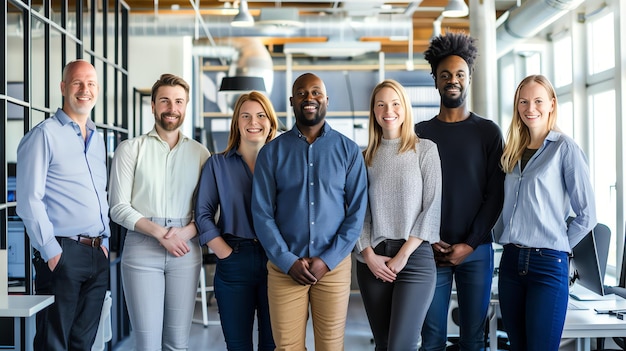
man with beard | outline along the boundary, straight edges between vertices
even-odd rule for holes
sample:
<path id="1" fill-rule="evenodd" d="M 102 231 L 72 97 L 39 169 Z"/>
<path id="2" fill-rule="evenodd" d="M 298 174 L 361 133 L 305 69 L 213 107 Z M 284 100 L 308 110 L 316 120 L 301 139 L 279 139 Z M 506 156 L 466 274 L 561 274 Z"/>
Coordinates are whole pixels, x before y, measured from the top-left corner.
<path id="1" fill-rule="evenodd" d="M 121 264 L 123 286 L 135 343 L 135 350 L 178 350 L 187 349 L 201 262 L 201 251 L 193 218 L 194 193 L 204 164 L 210 155 L 207 149 L 199 143 L 187 137 L 179 130 L 185 118 L 185 112 L 189 98 L 189 86 L 183 79 L 171 74 L 163 74 L 152 87 L 151 105 L 155 120 L 154 128 L 146 134 L 123 142 L 117 148 L 113 159 L 109 185 L 110 197 L 111 219 L 128 229 L 124 245 Z"/>
<path id="2" fill-rule="evenodd" d="M 429 47 L 424 54 L 431 67 L 431 72 L 441 99 L 439 114 L 432 119 L 416 124 L 415 130 L 419 137 L 432 140 L 437 144 L 442 166 L 442 209 L 440 235 L 441 241 L 432 245 L 437 265 L 437 280 L 435 293 L 422 330 L 422 351 L 446 350 L 448 312 L 453 280 L 455 285 L 458 300 L 460 333 L 459 345 L 461 350 L 468 351 L 482 350 L 484 346 L 484 330 L 491 292 L 492 276 L 494 267 L 491 231 L 498 218 L 502 208 L 504 174 L 498 165 L 504 147 L 500 129 L 496 124 L 469 111 L 467 104 L 467 97 L 477 53 L 474 39 L 464 34 L 449 33 L 432 39 Z"/>
<path id="3" fill-rule="evenodd" d="M 290 101 L 296 121 L 295 127 L 263 146 L 257 158 L 253 183 L 252 208 L 255 231 L 268 256 L 268 295 L 272 329 L 277 351 L 291 350 L 300 351 L 305 349 L 306 329 L 310 304 L 315 332 L 315 351 L 335 351 L 344 349 L 344 338 L 351 279 L 351 253 L 362 229 L 367 201 L 367 178 L 362 155 L 357 144 L 333 129 L 325 121 L 328 99 L 324 82 L 314 74 L 306 73 L 297 78 L 293 85 Z"/>
<path id="4" fill-rule="evenodd" d="M 91 63 L 83 60 L 69 62 L 64 68 L 60 89 L 64 99 L 63 108 L 56 111 L 54 115 L 37 125 L 22 138 L 17 151 L 17 213 L 23 221 L 32 245 L 35 250 L 33 262 L 36 271 L 35 282 L 36 295 L 54 295 L 55 303 L 47 309 L 37 314 L 37 329 L 33 350 L 90 350 L 95 339 L 109 278 L 108 244 L 110 236 L 106 187 L 107 174 L 106 163 L 106 152 L 103 138 L 90 118 L 91 112 L 97 101 L 99 89 L 97 72 Z"/>

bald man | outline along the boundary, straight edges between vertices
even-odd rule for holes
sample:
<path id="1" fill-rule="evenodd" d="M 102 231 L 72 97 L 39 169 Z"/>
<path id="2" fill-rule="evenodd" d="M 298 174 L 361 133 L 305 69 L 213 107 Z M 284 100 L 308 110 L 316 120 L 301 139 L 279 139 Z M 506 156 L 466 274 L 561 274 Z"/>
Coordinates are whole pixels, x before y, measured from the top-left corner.
<path id="1" fill-rule="evenodd" d="M 56 296 L 54 304 L 37 315 L 37 330 L 34 342 L 34 350 L 90 350 L 95 339 L 109 276 L 108 243 L 110 235 L 106 187 L 107 181 L 106 152 L 103 138 L 90 118 L 91 112 L 97 101 L 99 92 L 98 77 L 95 69 L 88 61 L 78 60 L 69 63 L 65 66 L 60 86 L 64 101 L 63 108 L 56 111 L 54 115 L 40 123 L 25 135 L 18 146 L 17 159 L 17 213 L 23 221 L 35 252 L 33 262 L 36 273 L 35 280 L 35 294 Z"/>

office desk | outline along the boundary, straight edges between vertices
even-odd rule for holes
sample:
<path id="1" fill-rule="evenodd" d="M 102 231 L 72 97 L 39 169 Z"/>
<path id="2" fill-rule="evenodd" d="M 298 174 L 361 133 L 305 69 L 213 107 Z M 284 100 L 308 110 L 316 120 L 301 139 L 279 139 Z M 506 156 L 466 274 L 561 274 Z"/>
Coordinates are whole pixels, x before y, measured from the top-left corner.
<path id="1" fill-rule="evenodd" d="M 575 301 L 576 304 L 587 309 L 568 309 L 562 335 L 562 339 L 576 339 L 576 351 L 590 351 L 591 338 L 626 336 L 626 320 L 620 320 L 614 315 L 596 313 L 594 308 L 605 308 L 609 307 L 622 308 L 626 308 L 626 300 L 616 295 L 614 300 L 588 301 Z M 497 299 L 491 299 L 491 306 L 492 309 L 489 321 L 489 329 L 490 351 L 497 351 L 497 310 L 499 307 L 499 303 Z"/>
<path id="2" fill-rule="evenodd" d="M 51 305 L 54 301 L 54 296 L 48 295 L 7 295 L 7 305 L 0 305 L 0 317 L 10 317 L 14 318 L 14 338 L 15 350 L 22 350 L 31 351 L 33 348 L 33 341 L 35 333 L 35 317 L 36 313 Z M 21 345 L 21 318 L 25 318 L 25 345 Z"/>

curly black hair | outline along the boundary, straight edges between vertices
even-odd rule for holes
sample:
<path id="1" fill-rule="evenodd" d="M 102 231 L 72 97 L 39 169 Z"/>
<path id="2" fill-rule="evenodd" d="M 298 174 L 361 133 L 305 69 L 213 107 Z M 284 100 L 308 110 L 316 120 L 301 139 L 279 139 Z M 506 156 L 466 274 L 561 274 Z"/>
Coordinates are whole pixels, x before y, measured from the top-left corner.
<path id="1" fill-rule="evenodd" d="M 453 55 L 459 56 L 465 60 L 472 75 L 474 68 L 474 61 L 478 54 L 478 49 L 475 44 L 476 39 L 469 36 L 463 33 L 446 33 L 448 34 L 438 36 L 431 39 L 429 48 L 424 53 L 424 57 L 431 66 L 431 75 L 436 79 L 436 73 L 439 63 L 447 57 Z"/>

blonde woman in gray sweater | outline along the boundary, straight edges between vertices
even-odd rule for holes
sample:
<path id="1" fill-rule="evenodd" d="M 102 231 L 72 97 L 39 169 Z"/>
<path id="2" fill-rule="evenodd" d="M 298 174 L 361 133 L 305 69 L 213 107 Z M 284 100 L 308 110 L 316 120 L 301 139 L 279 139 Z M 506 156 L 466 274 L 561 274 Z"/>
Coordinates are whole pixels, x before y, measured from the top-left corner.
<path id="1" fill-rule="evenodd" d="M 396 81 L 388 79 L 378 84 L 373 91 L 370 103 L 369 132 L 369 144 L 364 154 L 367 168 L 369 201 L 362 233 L 356 246 L 357 256 L 357 279 L 377 350 L 410 351 L 417 350 L 421 328 L 435 290 L 436 270 L 431 243 L 439 242 L 442 179 L 440 160 L 436 144 L 427 139 L 419 139 L 414 132 L 412 110 L 405 89 Z"/>

